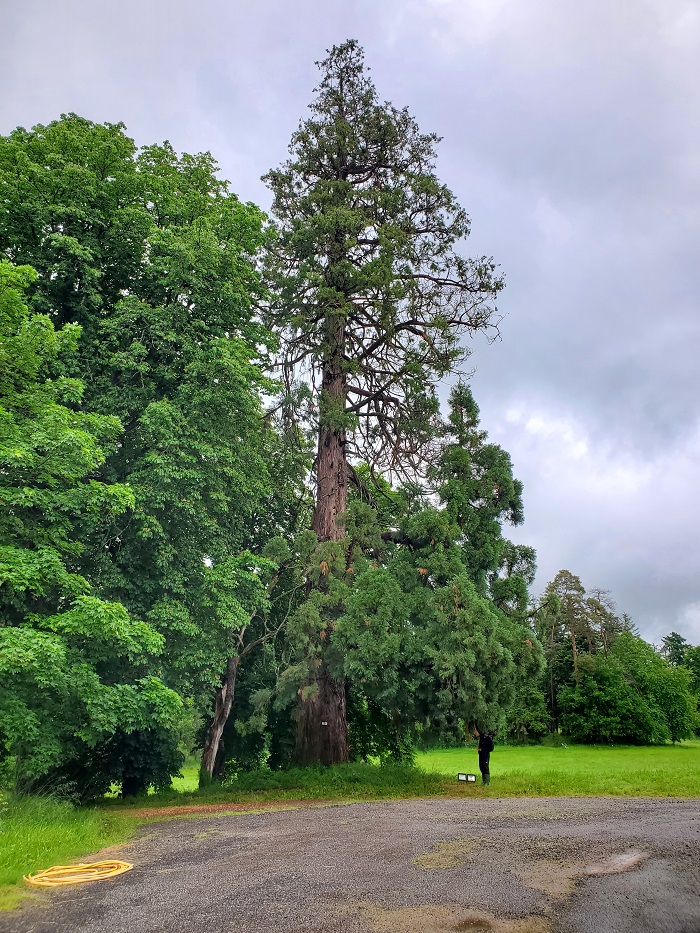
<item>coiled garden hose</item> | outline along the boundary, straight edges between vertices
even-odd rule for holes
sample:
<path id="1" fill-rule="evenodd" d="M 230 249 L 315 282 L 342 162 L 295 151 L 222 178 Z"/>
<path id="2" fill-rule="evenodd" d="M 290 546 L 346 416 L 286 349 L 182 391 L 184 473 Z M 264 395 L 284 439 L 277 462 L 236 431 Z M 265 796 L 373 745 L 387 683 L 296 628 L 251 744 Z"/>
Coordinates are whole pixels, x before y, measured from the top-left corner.
<path id="1" fill-rule="evenodd" d="M 133 868 L 132 864 L 114 860 L 109 860 L 91 863 L 63 866 L 55 866 L 48 869 L 24 876 L 24 882 L 37 887 L 51 888 L 66 885 L 71 885 L 110 878 L 125 873 Z"/>

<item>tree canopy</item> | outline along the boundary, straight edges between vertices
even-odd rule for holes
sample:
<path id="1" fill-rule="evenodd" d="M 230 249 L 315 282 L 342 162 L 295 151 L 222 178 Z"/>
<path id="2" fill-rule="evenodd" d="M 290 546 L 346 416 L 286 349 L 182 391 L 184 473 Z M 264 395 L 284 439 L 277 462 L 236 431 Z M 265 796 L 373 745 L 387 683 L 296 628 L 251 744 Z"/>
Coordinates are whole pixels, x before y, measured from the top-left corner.
<path id="1" fill-rule="evenodd" d="M 98 125 L 71 114 L 51 124 L 14 132 L 0 142 L 0 180 L 5 208 L 0 217 L 0 245 L 16 262 L 31 263 L 38 273 L 28 287 L 32 308 L 60 326 L 81 327 L 81 338 L 61 365 L 64 375 L 82 380 L 84 410 L 121 420 L 122 432 L 98 467 L 105 483 L 128 484 L 134 504 L 119 527 L 88 529 L 78 565 L 106 597 L 119 601 L 164 637 L 164 678 L 184 696 L 194 695 L 205 711 L 239 635 L 265 594 L 252 556 L 279 527 L 275 512 L 296 476 L 283 473 L 273 491 L 266 464 L 280 453 L 276 434 L 264 417 L 262 394 L 273 390 L 262 369 L 272 336 L 256 319 L 254 307 L 261 289 L 255 258 L 264 241 L 263 213 L 232 195 L 209 154 L 177 156 L 168 143 L 137 149 L 120 124 Z"/>
<path id="2" fill-rule="evenodd" d="M 68 788 L 87 799 L 118 783 L 124 795 L 167 785 L 194 744 L 202 751 L 202 782 L 255 766 L 342 762 L 353 758 L 410 759 L 418 744 L 464 742 L 478 727 L 526 741 L 561 729 L 580 741 L 680 741 L 698 729 L 699 649 L 672 631 L 659 650 L 646 643 L 604 590 L 588 590 L 574 573 L 562 569 L 537 600 L 529 594 L 537 573 L 535 549 L 507 540 L 507 527 L 523 523 L 523 489 L 506 449 L 489 441 L 464 369 L 472 335 L 497 336 L 502 279 L 492 258 L 464 255 L 470 219 L 436 173 L 437 136 L 422 132 L 408 111 L 381 100 L 355 40 L 329 49 L 309 113 L 292 136 L 287 160 L 264 176 L 273 196 L 272 218 L 237 198 L 210 153 L 178 154 L 168 142 L 138 147 L 120 123 L 95 123 L 74 114 L 0 138 L 0 779 Z"/>
<path id="3" fill-rule="evenodd" d="M 78 325 L 67 325 L 57 331 L 48 316 L 30 314 L 23 293 L 35 278 L 33 270 L 0 260 L 0 557 L 0 739 L 4 753 L 13 756 L 16 782 L 26 786 L 79 755 L 82 749 L 111 739 L 118 730 L 174 729 L 181 698 L 165 686 L 155 672 L 164 639 L 147 624 L 131 615 L 122 604 L 102 599 L 78 570 L 86 538 L 92 533 L 105 532 L 134 502 L 129 486 L 99 482 L 95 475 L 120 436 L 121 427 L 116 417 L 84 412 L 80 404 L 84 386 L 77 380 L 54 375 L 61 355 L 73 349 L 80 335 Z"/>

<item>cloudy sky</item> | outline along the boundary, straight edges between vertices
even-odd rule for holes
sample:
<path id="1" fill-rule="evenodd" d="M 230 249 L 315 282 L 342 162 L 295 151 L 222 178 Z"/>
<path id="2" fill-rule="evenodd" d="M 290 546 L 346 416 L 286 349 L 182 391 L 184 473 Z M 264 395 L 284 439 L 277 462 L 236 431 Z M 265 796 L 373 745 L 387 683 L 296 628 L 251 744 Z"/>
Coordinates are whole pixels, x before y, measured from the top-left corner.
<path id="1" fill-rule="evenodd" d="M 468 252 L 495 256 L 506 276 L 501 343 L 474 342 L 473 386 L 489 436 L 509 450 L 525 487 L 526 522 L 512 536 L 538 548 L 538 591 L 563 566 L 580 576 L 585 586 L 607 588 L 649 639 L 658 643 L 672 628 L 700 644 L 700 151 L 700 3 L 696 0 L 355 0 L 201 0 L 197 4 L 180 0 L 2 0 L 0 11 L 0 133 L 50 120 L 70 110 L 97 121 L 124 122 L 139 145 L 169 139 L 178 150 L 213 152 L 239 196 L 268 208 L 270 199 L 258 176 L 284 159 L 289 138 L 310 100 L 323 50 L 352 36 L 363 44 L 380 96 L 411 109 L 422 129 L 443 135 L 437 171 L 473 218 Z"/>

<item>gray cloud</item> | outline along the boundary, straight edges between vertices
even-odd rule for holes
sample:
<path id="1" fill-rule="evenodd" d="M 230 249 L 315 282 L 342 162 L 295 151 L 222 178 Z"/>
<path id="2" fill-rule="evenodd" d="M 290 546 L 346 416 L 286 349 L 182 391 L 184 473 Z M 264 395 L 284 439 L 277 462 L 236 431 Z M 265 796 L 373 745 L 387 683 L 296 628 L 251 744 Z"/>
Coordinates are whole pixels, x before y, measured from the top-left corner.
<path id="1" fill-rule="evenodd" d="M 139 144 L 168 138 L 179 150 L 212 150 L 239 195 L 267 207 L 270 200 L 258 176 L 284 159 L 290 134 L 305 111 L 317 76 L 313 63 L 332 44 L 353 35 L 363 43 L 381 95 L 413 110 L 422 128 L 442 134 L 438 169 L 474 219 L 468 252 L 493 255 L 505 271 L 503 341 L 492 346 L 476 340 L 474 386 L 486 429 L 510 452 L 525 486 L 526 524 L 513 535 L 539 548 L 539 588 L 563 566 L 579 574 L 585 585 L 607 587 L 651 639 L 674 628 L 700 643 L 700 506 L 697 494 L 700 455 L 699 302 L 700 288 L 700 8 L 691 0 L 590 0 L 389 0 L 259 1 L 255 5 L 211 0 L 195 6 L 176 0 L 108 2 L 6 0 L 0 48 L 0 131 L 46 122 L 69 110 L 97 120 L 124 121 Z"/>

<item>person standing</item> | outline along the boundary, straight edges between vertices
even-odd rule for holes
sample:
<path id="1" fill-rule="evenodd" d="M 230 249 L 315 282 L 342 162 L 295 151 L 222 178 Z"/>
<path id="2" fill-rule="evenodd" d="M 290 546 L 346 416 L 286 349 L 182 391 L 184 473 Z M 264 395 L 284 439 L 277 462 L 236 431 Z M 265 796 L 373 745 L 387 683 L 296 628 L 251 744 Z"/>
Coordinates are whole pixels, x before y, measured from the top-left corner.
<path id="1" fill-rule="evenodd" d="M 490 781 L 490 754 L 494 749 L 493 737 L 489 731 L 479 734 L 478 757 L 479 755 L 479 767 L 482 777 L 482 781 L 484 785 L 489 785 Z"/>

